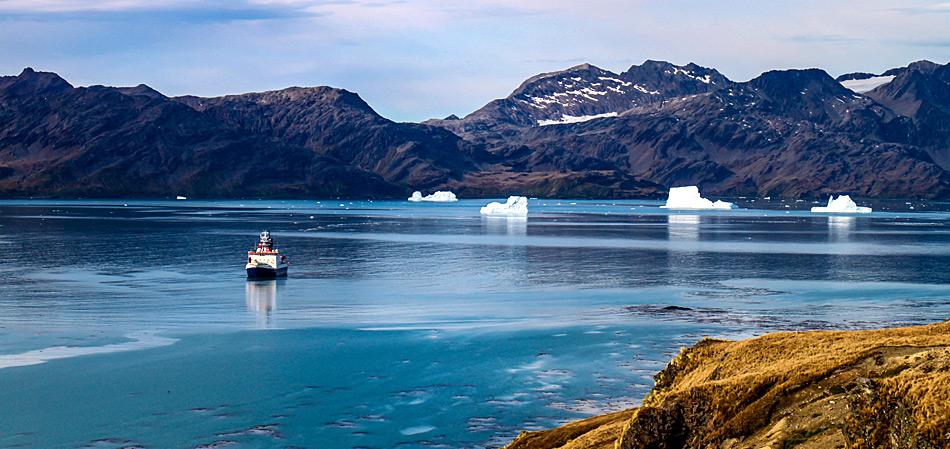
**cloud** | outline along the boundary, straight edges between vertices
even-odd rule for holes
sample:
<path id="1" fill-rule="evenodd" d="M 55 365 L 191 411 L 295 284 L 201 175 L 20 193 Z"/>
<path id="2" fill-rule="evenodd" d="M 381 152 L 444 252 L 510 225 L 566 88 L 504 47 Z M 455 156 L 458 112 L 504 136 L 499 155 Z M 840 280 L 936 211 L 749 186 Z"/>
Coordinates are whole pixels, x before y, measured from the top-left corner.
<path id="1" fill-rule="evenodd" d="M 950 13 L 950 2 L 942 2 L 938 3 L 927 3 L 904 7 L 895 8 L 893 10 L 907 13 L 920 14 L 943 13 Z"/>
<path id="2" fill-rule="evenodd" d="M 788 40 L 795 42 L 806 43 L 849 43 L 854 44 L 868 42 L 867 38 L 852 37 L 840 35 L 797 35 L 788 37 Z"/>
<path id="3" fill-rule="evenodd" d="M 715 67 L 731 78 L 744 81 L 772 68 L 821 67 L 834 74 L 857 71 L 878 72 L 919 59 L 950 60 L 950 31 L 944 14 L 924 14 L 913 11 L 944 12 L 948 2 L 908 0 L 899 11 L 890 0 L 777 0 L 773 1 L 735 0 L 727 4 L 697 0 L 645 1 L 631 0 L 470 0 L 458 3 L 441 0 L 0 0 L 0 73 L 17 73 L 26 65 L 58 72 L 76 84 L 148 84 L 167 94 L 214 95 L 281 88 L 292 85 L 331 85 L 356 91 L 384 116 L 399 120 L 416 120 L 470 112 L 492 99 L 505 96 L 529 76 L 587 62 L 617 72 L 651 58 L 683 64 L 689 62 Z"/>
<path id="4" fill-rule="evenodd" d="M 120 11 L 143 10 L 173 9 L 209 3 L 204 1 L 170 0 L 155 1 L 139 0 L 0 0 L 0 12 L 17 13 L 52 13 L 75 12 L 115 12 Z"/>

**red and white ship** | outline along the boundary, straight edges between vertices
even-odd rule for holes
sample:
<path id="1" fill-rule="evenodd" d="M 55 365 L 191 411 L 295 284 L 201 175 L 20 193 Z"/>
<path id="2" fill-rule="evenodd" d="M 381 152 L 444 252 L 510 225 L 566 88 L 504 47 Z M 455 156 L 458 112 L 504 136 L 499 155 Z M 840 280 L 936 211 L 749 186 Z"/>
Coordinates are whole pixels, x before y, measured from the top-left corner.
<path id="1" fill-rule="evenodd" d="M 288 264 L 286 256 L 279 254 L 279 251 L 274 247 L 273 240 L 269 232 L 266 230 L 260 233 L 260 239 L 255 250 L 248 251 L 248 257 L 246 267 L 247 277 L 250 279 L 270 279 L 287 276 Z"/>

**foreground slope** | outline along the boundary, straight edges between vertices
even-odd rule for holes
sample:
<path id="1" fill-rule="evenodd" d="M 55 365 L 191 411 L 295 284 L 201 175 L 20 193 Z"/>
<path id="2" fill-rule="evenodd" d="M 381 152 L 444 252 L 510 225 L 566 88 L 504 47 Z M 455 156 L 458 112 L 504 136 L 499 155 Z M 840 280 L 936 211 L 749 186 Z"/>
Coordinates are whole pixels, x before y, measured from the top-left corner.
<path id="1" fill-rule="evenodd" d="M 756 448 L 906 448 L 941 449 L 950 447 L 950 321 L 926 326 L 864 331 L 820 331 L 776 333 L 738 342 L 706 339 L 683 351 L 655 377 L 656 384 L 640 408 L 582 420 L 550 431 L 522 433 L 508 449 L 635 449 L 712 448 L 733 449 Z"/>

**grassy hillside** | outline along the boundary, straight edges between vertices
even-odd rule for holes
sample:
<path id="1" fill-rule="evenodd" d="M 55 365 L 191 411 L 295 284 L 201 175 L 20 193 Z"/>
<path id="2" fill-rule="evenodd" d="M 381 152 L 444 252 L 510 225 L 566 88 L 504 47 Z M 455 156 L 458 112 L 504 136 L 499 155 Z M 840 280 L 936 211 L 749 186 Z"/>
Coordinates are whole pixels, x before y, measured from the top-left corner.
<path id="1" fill-rule="evenodd" d="M 578 449 L 611 448 L 625 449 L 720 448 L 724 449 L 769 448 L 774 449 L 845 448 L 950 448 L 950 321 L 926 326 L 863 331 L 823 331 L 776 333 L 738 342 L 706 339 L 683 351 L 655 376 L 656 384 L 641 408 L 590 418 L 547 431 L 524 433 L 508 446 L 512 449 Z"/>

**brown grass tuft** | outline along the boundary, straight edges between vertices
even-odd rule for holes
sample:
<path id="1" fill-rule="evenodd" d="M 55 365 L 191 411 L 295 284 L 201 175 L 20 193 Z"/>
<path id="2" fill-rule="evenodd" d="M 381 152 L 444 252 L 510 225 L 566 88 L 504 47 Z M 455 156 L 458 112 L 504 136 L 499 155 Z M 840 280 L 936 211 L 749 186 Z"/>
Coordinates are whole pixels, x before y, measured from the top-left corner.
<path id="1" fill-rule="evenodd" d="M 656 385 L 644 402 L 644 406 L 632 413 L 623 425 L 618 425 L 618 413 L 582 421 L 554 430 L 523 435 L 509 447 L 520 449 L 565 448 L 601 448 L 612 438 L 617 449 L 664 448 L 712 448 L 735 449 L 758 447 L 808 449 L 826 447 L 874 448 L 881 447 L 950 449 L 950 321 L 927 326 L 861 331 L 820 331 L 775 333 L 739 342 L 705 339 L 683 351 L 655 376 Z M 584 435 L 598 435 L 588 440 L 580 438 Z"/>

